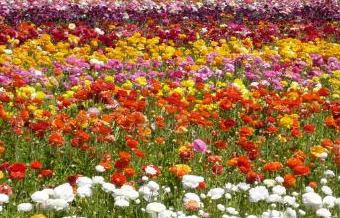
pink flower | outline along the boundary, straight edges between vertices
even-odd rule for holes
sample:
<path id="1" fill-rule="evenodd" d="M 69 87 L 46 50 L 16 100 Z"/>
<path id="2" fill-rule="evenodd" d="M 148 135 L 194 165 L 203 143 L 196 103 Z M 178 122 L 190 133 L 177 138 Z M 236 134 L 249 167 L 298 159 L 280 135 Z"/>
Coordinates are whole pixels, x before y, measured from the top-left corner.
<path id="1" fill-rule="evenodd" d="M 194 139 L 193 146 L 193 147 L 196 152 L 200 152 L 202 153 L 206 152 L 207 148 L 207 146 L 205 142 L 200 139 L 196 139 L 195 141 Z"/>

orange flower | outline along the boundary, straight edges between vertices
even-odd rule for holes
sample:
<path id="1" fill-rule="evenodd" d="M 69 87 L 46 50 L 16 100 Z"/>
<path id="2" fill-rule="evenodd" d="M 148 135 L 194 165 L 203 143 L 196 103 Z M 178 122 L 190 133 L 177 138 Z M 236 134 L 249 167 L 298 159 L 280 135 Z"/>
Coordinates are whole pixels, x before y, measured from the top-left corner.
<path id="1" fill-rule="evenodd" d="M 297 151 L 294 153 L 294 157 L 298 158 L 302 161 L 304 161 L 305 160 L 307 156 L 306 155 L 303 151 Z"/>
<path id="2" fill-rule="evenodd" d="M 290 188 L 295 186 L 296 184 L 296 180 L 295 176 L 291 174 L 288 174 L 284 176 L 284 181 L 283 185 L 287 188 Z"/>
<path id="3" fill-rule="evenodd" d="M 331 139 L 323 139 L 321 142 L 322 147 L 324 147 L 328 149 L 331 149 L 333 147 L 333 143 Z"/>
<path id="4" fill-rule="evenodd" d="M 112 168 L 111 164 L 109 163 L 111 162 L 101 162 L 98 164 L 102 166 L 106 169 L 104 170 L 111 170 Z"/>
<path id="5" fill-rule="evenodd" d="M 288 160 L 286 164 L 288 167 L 292 169 L 297 166 L 302 165 L 303 165 L 303 161 L 302 163 L 301 159 L 293 157 L 289 159 Z"/>
<path id="6" fill-rule="evenodd" d="M 155 140 L 156 143 L 160 145 L 162 145 L 166 142 L 165 141 L 163 137 L 157 137 Z"/>
<path id="7" fill-rule="evenodd" d="M 171 172 L 176 175 L 176 176 L 181 178 L 185 175 L 189 174 L 191 172 L 191 168 L 187 165 L 183 164 L 178 164 L 174 166 L 169 168 L 170 172 Z"/>
<path id="8" fill-rule="evenodd" d="M 49 137 L 49 143 L 55 146 L 59 147 L 63 145 L 64 143 L 64 138 L 62 134 L 63 133 L 57 132 L 52 132 Z"/>
<path id="9" fill-rule="evenodd" d="M 309 186 L 313 188 L 313 189 L 317 188 L 317 183 L 313 181 L 312 180 L 309 184 Z"/>
<path id="10" fill-rule="evenodd" d="M 128 167 L 124 169 L 125 175 L 129 177 L 131 177 L 135 175 L 135 170 L 132 168 L 130 167 Z"/>
<path id="11" fill-rule="evenodd" d="M 218 149 L 226 149 L 228 145 L 228 143 L 224 141 L 220 140 L 218 142 L 217 140 L 214 144 L 214 146 Z"/>
<path id="12" fill-rule="evenodd" d="M 226 166 L 233 167 L 237 166 L 238 158 L 236 157 L 234 158 L 233 158 L 229 160 L 228 160 L 226 164 L 228 165 Z"/>
<path id="13" fill-rule="evenodd" d="M 269 162 L 271 163 L 266 163 L 264 166 L 264 170 L 269 172 L 273 172 L 281 170 L 283 167 L 282 163 L 278 162 Z"/>
<path id="14" fill-rule="evenodd" d="M 130 161 L 131 159 L 131 154 L 127 152 L 123 151 L 122 151 L 120 152 L 119 153 L 119 157 L 121 160 Z"/>
<path id="15" fill-rule="evenodd" d="M 241 136 L 249 137 L 253 134 L 254 130 L 254 129 L 249 127 L 241 127 L 239 130 L 240 137 Z"/>

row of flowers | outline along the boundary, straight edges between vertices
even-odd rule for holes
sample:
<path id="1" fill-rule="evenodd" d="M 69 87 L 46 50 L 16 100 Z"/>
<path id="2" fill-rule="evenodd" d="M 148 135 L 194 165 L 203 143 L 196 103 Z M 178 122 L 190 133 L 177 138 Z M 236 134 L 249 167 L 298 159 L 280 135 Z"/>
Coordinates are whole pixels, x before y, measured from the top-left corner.
<path id="1" fill-rule="evenodd" d="M 281 20 L 304 19 L 311 19 L 315 20 L 332 19 L 338 20 L 340 8 L 338 2 L 334 0 L 300 1 L 296 0 L 290 1 L 286 0 L 282 1 L 252 0 L 231 0 L 227 1 L 221 0 L 213 0 L 197 1 L 193 0 L 179 1 L 154 1 L 150 0 L 138 1 L 117 1 L 113 2 L 105 1 L 92 1 L 84 0 L 75 2 L 67 0 L 49 1 L 51 0 L 37 1 L 28 0 L 20 1 L 9 0 L 3 1 L 0 5 L 0 15 L 10 22 L 14 23 L 28 19 L 38 23 L 45 21 L 55 21 L 59 20 L 64 21 L 85 20 L 90 22 L 94 22 L 104 19 L 108 19 L 116 21 L 120 21 L 124 18 L 134 19 L 141 22 L 145 15 L 156 17 L 165 13 L 169 13 L 175 16 L 181 17 L 181 14 L 197 16 L 203 18 L 208 14 L 215 16 L 222 12 L 230 13 L 242 18 L 245 17 L 258 20 L 260 19 Z"/>

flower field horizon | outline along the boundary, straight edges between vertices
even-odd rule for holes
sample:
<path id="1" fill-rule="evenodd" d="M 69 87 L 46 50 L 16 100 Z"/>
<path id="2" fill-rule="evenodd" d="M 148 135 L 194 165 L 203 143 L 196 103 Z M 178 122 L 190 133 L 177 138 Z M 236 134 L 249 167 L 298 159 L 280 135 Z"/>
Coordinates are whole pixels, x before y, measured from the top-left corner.
<path id="1" fill-rule="evenodd" d="M 119 1 L 97 0 L 0 0 L 0 217 L 11 218 L 243 218 L 281 218 L 314 217 L 333 218 L 340 217 L 340 3 L 335 0 L 302 1 L 294 0 L 129 0 Z"/>

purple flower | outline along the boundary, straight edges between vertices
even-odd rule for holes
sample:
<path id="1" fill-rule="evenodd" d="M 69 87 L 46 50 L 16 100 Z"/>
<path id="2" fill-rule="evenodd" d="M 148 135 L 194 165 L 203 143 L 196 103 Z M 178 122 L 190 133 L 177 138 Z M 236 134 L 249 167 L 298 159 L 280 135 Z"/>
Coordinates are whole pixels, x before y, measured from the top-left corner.
<path id="1" fill-rule="evenodd" d="M 198 152 L 202 153 L 206 152 L 207 148 L 207 146 L 205 142 L 200 139 L 195 139 L 193 143 L 193 147 L 196 152 Z"/>

